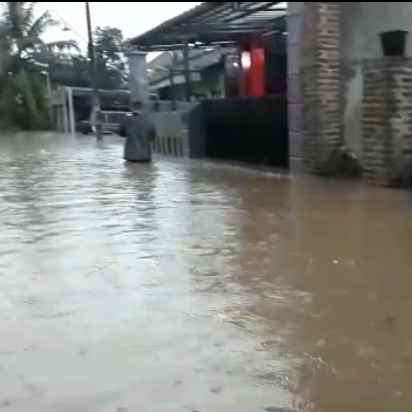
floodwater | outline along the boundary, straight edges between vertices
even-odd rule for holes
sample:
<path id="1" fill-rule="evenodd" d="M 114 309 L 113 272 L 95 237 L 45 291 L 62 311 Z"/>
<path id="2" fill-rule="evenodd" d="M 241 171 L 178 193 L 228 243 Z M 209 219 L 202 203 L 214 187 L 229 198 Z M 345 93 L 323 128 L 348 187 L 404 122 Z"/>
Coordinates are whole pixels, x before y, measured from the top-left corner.
<path id="1" fill-rule="evenodd" d="M 412 374 L 412 193 L 359 187 L 351 184 L 276 176 L 198 162 L 158 160 L 152 165 L 125 166 L 121 158 L 123 141 L 108 136 L 101 145 L 90 137 L 72 138 L 53 135 L 1 136 L 0 141 L 0 384 L 0 410 L 27 412 L 260 412 L 304 411 L 309 412 L 410 412 L 412 408 L 410 381 Z"/>

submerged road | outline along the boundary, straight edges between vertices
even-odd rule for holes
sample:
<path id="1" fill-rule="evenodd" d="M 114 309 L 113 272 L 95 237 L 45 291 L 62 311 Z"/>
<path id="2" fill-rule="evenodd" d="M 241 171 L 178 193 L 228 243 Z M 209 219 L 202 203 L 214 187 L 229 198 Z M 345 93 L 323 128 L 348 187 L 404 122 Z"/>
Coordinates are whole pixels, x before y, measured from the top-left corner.
<path id="1" fill-rule="evenodd" d="M 294 179 L 204 163 L 158 160 L 152 165 L 125 165 L 121 158 L 122 140 L 108 136 L 101 145 L 89 137 L 73 138 L 51 134 L 43 135 L 0 136 L 0 409 L 16 412 L 296 412 L 410 412 L 412 408 L 410 381 L 412 374 L 412 193 L 379 189 L 367 189 L 340 182 Z"/>

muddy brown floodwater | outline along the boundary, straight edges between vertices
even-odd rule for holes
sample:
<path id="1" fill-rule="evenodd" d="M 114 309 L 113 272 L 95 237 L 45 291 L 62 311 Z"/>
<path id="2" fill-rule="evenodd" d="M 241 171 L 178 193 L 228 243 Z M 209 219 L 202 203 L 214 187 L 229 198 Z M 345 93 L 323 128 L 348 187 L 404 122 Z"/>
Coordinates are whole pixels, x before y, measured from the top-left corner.
<path id="1" fill-rule="evenodd" d="M 411 378 L 412 374 L 412 193 L 362 187 L 350 184 L 268 175 L 205 163 L 158 160 L 152 165 L 125 166 L 121 158 L 121 139 L 108 137 L 99 145 L 90 137 L 73 138 L 53 135 L 2 136 L 0 138 L 0 383 L 0 409 L 21 412 L 261 412 L 303 411 L 308 412 L 411 412 L 412 406 Z"/>

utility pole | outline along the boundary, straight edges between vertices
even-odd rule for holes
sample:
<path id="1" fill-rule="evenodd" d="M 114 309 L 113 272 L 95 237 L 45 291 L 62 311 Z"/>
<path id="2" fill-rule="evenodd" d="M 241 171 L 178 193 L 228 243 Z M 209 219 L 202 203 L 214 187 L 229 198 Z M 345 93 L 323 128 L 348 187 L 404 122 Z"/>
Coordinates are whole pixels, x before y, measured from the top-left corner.
<path id="1" fill-rule="evenodd" d="M 85 2 L 86 10 L 86 14 L 88 37 L 88 48 L 90 63 L 90 72 L 89 72 L 92 89 L 91 108 L 92 108 L 91 117 L 91 125 L 95 131 L 97 140 L 102 140 L 101 118 L 100 109 L 100 102 L 98 86 L 98 73 L 97 64 L 93 39 L 93 35 L 91 21 L 90 5 L 89 2 Z"/>

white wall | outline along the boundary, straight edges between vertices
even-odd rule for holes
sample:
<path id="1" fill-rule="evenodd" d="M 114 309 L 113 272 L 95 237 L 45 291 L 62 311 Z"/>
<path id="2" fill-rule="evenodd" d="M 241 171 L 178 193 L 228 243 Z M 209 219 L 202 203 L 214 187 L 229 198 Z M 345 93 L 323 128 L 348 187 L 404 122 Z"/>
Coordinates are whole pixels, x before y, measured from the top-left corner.
<path id="1" fill-rule="evenodd" d="M 344 127 L 345 143 L 361 157 L 362 153 L 361 140 L 361 115 L 362 85 L 361 59 L 378 57 L 382 56 L 379 33 L 390 30 L 409 30 L 411 34 L 407 46 L 407 55 L 412 57 L 412 2 L 341 2 L 341 19 L 342 73 L 345 83 L 345 89 L 346 105 L 344 115 Z"/>

